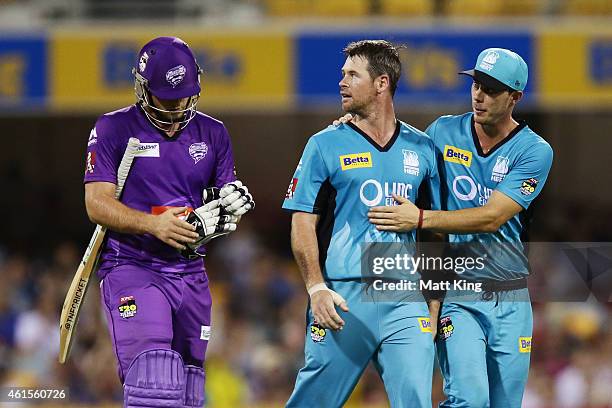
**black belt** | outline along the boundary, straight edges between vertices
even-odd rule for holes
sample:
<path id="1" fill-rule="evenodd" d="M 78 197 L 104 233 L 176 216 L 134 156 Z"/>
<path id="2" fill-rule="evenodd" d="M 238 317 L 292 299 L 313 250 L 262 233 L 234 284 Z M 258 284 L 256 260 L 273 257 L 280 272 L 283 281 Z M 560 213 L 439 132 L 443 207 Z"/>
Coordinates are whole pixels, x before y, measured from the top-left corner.
<path id="1" fill-rule="evenodd" d="M 494 292 L 509 291 L 514 290 L 523 289 L 527 287 L 527 278 L 519 278 L 521 279 L 506 280 L 502 281 L 492 280 L 486 280 L 481 282 L 482 286 L 481 287 L 484 292 Z"/>

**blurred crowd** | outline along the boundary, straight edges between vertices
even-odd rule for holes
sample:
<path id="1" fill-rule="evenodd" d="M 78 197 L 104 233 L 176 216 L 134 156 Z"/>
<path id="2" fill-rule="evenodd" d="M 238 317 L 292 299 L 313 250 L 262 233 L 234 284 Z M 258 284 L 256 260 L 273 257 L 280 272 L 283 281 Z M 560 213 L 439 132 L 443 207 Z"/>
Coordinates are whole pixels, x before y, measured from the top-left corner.
<path id="1" fill-rule="evenodd" d="M 291 392 L 296 373 L 302 364 L 305 333 L 305 311 L 307 300 L 299 272 L 286 248 L 282 250 L 264 245 L 246 218 L 236 233 L 213 242 L 207 258 L 207 267 L 213 294 L 213 330 L 206 361 L 209 407 L 266 407 L 281 406 Z M 115 359 L 101 309 L 97 279 L 91 282 L 80 320 L 76 339 L 69 362 L 65 365 L 57 364 L 59 315 L 65 292 L 81 257 L 81 243 L 62 242 L 48 254 L 19 254 L 0 251 L 0 387 L 19 386 L 67 389 L 71 405 L 119 406 L 122 396 L 122 391 L 116 372 Z M 612 336 L 609 332 L 612 304 L 592 301 L 569 303 L 534 303 L 534 341 L 531 372 L 524 402 L 524 408 L 600 408 L 612 406 Z M 377 373 L 369 367 L 347 406 L 387 406 L 385 392 Z M 434 400 L 443 398 L 440 378 L 437 373 L 434 382 Z"/>

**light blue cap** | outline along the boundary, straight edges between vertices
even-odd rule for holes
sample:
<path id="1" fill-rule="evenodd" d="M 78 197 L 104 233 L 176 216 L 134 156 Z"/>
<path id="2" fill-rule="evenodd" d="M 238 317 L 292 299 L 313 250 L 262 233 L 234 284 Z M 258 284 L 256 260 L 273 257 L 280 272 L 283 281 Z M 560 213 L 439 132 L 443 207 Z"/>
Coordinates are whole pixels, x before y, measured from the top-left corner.
<path id="1" fill-rule="evenodd" d="M 526 86 L 528 78 L 528 69 L 527 65 L 521 56 L 514 52 L 503 48 L 489 48 L 482 51 L 479 55 L 475 66 L 473 70 L 464 71 L 459 73 L 469 75 L 488 86 L 493 84 L 498 85 L 493 88 L 506 87 L 519 91 L 523 91 Z M 496 81 L 489 81 L 493 79 Z"/>

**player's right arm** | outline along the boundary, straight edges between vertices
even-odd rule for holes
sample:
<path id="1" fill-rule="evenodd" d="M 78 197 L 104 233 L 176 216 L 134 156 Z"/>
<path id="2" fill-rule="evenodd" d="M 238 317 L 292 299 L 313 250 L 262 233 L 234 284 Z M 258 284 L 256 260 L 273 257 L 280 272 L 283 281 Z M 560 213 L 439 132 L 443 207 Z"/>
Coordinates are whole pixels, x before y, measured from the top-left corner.
<path id="1" fill-rule="evenodd" d="M 343 311 L 347 312 L 348 308 L 345 301 L 341 296 L 327 288 L 319 264 L 319 252 L 316 231 L 316 226 L 320 215 L 303 212 L 295 212 L 292 216 L 291 243 L 294 256 L 301 273 L 310 297 L 311 309 L 314 317 L 318 324 L 325 328 L 336 330 L 342 329 L 344 322 L 334 307 L 338 305 Z"/>
<path id="2" fill-rule="evenodd" d="M 323 275 L 320 263 L 318 240 L 316 230 L 322 208 L 317 198 L 325 181 L 329 179 L 329 173 L 318 145 L 314 138 L 310 138 L 305 148 L 286 195 L 282 208 L 293 211 L 292 219 L 291 238 L 293 252 L 310 298 L 310 304 L 314 319 L 324 328 L 338 330 L 343 327 L 344 322 L 336 310 L 337 305 L 344 311 L 348 311 L 346 301 L 338 294 L 327 287 Z"/>
<path id="3" fill-rule="evenodd" d="M 123 233 L 140 234 L 147 233 L 153 235 L 168 245 L 181 250 L 185 249 L 184 243 L 189 242 L 193 243 L 198 236 L 194 226 L 178 218 L 186 212 L 186 207 L 173 208 L 158 215 L 149 214 L 128 207 L 115 198 L 115 184 L 108 182 L 90 182 L 85 185 L 85 202 L 88 215 L 91 221 L 115 231 Z"/>

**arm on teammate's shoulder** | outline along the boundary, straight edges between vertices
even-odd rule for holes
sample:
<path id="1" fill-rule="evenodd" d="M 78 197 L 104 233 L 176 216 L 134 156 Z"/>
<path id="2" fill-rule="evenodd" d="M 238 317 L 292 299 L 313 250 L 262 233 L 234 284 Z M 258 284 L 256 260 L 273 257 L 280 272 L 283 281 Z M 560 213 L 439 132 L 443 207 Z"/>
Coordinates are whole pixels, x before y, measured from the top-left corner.
<path id="1" fill-rule="evenodd" d="M 452 211 L 424 211 L 423 216 L 423 228 L 437 232 L 452 233 L 489 233 L 496 232 L 504 223 L 524 209 L 519 204 L 505 194 L 494 190 L 485 206 Z"/>
<path id="2" fill-rule="evenodd" d="M 139 211 L 128 207 L 115 198 L 115 184 L 106 182 L 90 182 L 85 185 L 85 202 L 88 215 L 91 221 L 117 232 L 136 234 L 150 233 L 170 246 L 179 249 L 185 249 L 184 242 L 194 242 L 198 235 L 194 230 L 193 226 L 178 218 L 179 214 L 184 214 L 187 208 L 183 207 L 174 208 L 156 216 Z"/>

